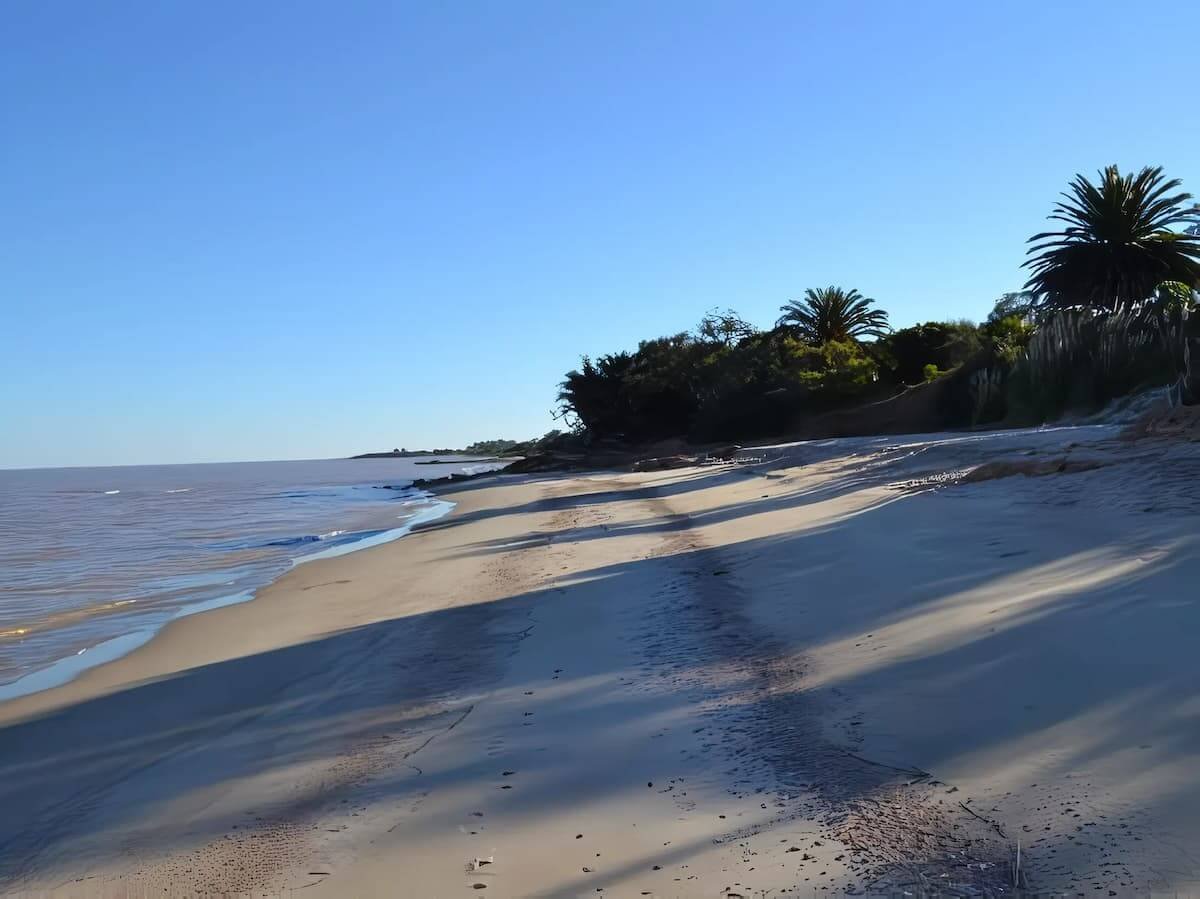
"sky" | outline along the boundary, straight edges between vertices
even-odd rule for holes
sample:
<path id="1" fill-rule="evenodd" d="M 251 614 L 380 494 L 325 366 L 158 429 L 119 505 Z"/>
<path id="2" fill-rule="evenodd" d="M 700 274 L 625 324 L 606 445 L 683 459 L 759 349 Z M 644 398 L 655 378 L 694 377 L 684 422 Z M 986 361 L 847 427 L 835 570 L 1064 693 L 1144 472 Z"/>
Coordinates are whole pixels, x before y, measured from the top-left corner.
<path id="1" fill-rule="evenodd" d="M 637 340 L 692 328 L 710 307 L 730 307 L 764 328 L 807 287 L 839 284 L 875 298 L 897 327 L 932 319 L 985 317 L 998 295 L 1022 287 L 1024 247 L 1074 173 L 1156 164 L 1200 194 L 1200 119 L 1192 96 L 1200 4 L 1091 2 L 562 2 L 126 2 L 105 4 L 11 0 L 0 7 L 0 468 L 332 457 L 370 450 L 461 445 L 477 439 L 535 437 L 550 428 L 557 383 L 583 356 L 636 347 Z"/>

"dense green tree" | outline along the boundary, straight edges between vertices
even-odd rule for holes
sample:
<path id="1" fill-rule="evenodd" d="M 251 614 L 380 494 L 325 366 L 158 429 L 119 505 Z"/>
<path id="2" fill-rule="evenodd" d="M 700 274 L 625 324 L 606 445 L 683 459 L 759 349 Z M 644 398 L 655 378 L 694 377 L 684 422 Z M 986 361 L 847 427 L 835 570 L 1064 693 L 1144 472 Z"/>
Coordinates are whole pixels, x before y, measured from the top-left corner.
<path id="1" fill-rule="evenodd" d="M 1110 311 L 1148 301 L 1162 282 L 1175 281 L 1194 287 L 1200 286 L 1200 236 L 1186 232 L 1200 222 L 1200 206 L 1188 205 L 1193 196 L 1180 190 L 1180 180 L 1166 180 L 1160 167 L 1145 167 L 1137 174 L 1121 175 L 1116 165 L 1101 170 L 1098 185 L 1078 174 L 1049 218 L 1066 224 L 1064 230 L 1040 233 L 1031 238 L 1030 258 L 1025 264 L 1033 273 L 1025 286 L 1040 296 L 1044 305 L 1054 309 L 1088 308 Z"/>
<path id="2" fill-rule="evenodd" d="M 877 363 L 856 340 L 829 341 L 817 347 L 804 342 L 783 327 L 770 331 L 745 334 L 735 343 L 680 334 L 641 342 L 636 351 L 584 359 L 579 370 L 569 372 L 559 388 L 559 415 L 594 439 L 617 438 L 636 442 L 685 435 L 706 439 L 779 433 L 801 407 L 818 412 L 877 388 Z"/>
<path id="3" fill-rule="evenodd" d="M 560 386 L 558 397 L 558 416 L 574 427 L 602 437 L 620 433 L 630 416 L 631 406 L 626 377 L 634 365 L 634 355 L 625 352 L 602 355 L 594 361 L 587 356 L 583 357 L 580 369 L 568 372 Z"/>
<path id="4" fill-rule="evenodd" d="M 931 365 L 938 371 L 945 371 L 960 365 L 979 353 L 983 346 L 979 330 L 972 322 L 928 322 L 895 331 L 880 339 L 874 347 L 875 354 L 891 379 L 898 384 L 917 384 L 927 379 L 925 369 Z"/>
<path id="5" fill-rule="evenodd" d="M 1010 367 L 1026 349 L 1035 329 L 1031 321 L 1021 315 L 1011 314 L 1006 316 L 998 317 L 990 316 L 987 322 L 980 326 L 979 331 L 983 346 L 991 361 Z"/>
<path id="6" fill-rule="evenodd" d="M 1006 292 L 995 303 L 993 309 L 988 317 L 988 322 L 1015 316 L 1027 320 L 1032 319 L 1038 304 L 1039 296 L 1032 291 Z"/>
<path id="7" fill-rule="evenodd" d="M 522 444 L 518 441 L 509 439 L 492 439 L 474 442 L 463 449 L 463 453 L 470 455 L 498 455 L 512 452 Z"/>
<path id="8" fill-rule="evenodd" d="M 781 307 L 782 314 L 777 323 L 778 327 L 788 328 L 797 336 L 809 344 L 820 345 L 830 341 L 839 342 L 867 337 L 881 337 L 889 331 L 887 313 L 882 310 L 869 308 L 875 301 L 862 295 L 856 290 L 831 286 L 827 288 L 808 289 L 802 299 L 792 301 Z"/>

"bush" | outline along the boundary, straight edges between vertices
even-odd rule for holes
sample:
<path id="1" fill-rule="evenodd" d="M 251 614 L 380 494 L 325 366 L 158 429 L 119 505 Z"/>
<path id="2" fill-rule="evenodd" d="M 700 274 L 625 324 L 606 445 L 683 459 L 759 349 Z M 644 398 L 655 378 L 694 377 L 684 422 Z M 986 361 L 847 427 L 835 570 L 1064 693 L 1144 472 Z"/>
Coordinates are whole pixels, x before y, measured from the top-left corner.
<path id="1" fill-rule="evenodd" d="M 643 442 L 684 435 L 704 440 L 779 434 L 800 410 L 816 412 L 855 400 L 878 390 L 879 373 L 877 360 L 855 340 L 830 341 L 820 346 L 807 345 L 784 328 L 749 333 L 734 313 L 726 313 L 717 324 L 728 323 L 729 327 L 717 327 L 709 316 L 695 335 L 686 333 L 642 342 L 635 351 L 582 359 L 581 369 L 568 373 L 559 390 L 559 417 L 592 438 Z"/>
<path id="2" fill-rule="evenodd" d="M 898 385 L 909 385 L 926 381 L 925 370 L 930 364 L 940 371 L 946 371 L 963 364 L 977 355 L 983 348 L 984 342 L 979 329 L 969 321 L 953 322 L 928 322 L 897 331 L 879 340 L 873 350 L 889 380 Z"/>
<path id="3" fill-rule="evenodd" d="M 1195 336 L 1196 319 L 1189 316 L 1187 306 L 1171 309 L 1153 303 L 1136 309 L 1125 309 L 1110 313 L 1081 310 L 1063 311 L 1044 321 L 1031 338 L 1025 352 L 1014 367 L 1010 383 L 1010 408 L 1020 419 L 1044 422 L 1071 410 L 1094 411 L 1115 398 L 1150 387 L 1186 380 L 1189 339 Z"/>

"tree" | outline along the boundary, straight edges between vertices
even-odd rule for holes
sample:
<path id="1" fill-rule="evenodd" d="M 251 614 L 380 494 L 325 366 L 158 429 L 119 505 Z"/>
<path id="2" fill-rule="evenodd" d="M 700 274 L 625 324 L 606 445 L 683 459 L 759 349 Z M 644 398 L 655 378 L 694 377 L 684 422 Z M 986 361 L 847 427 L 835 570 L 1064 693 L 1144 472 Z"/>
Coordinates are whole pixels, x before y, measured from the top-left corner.
<path id="1" fill-rule="evenodd" d="M 744 320 L 732 309 L 721 310 L 714 308 L 708 311 L 696 329 L 697 336 L 702 340 L 712 343 L 719 343 L 729 348 L 755 333 L 756 329 L 749 323 Z"/>
<path id="2" fill-rule="evenodd" d="M 890 379 L 899 384 L 915 384 L 927 379 L 924 371 L 929 364 L 939 371 L 946 371 L 966 362 L 980 352 L 983 346 L 979 330 L 970 322 L 928 322 L 895 331 L 880 339 L 874 346 L 873 350 L 885 368 Z"/>
<path id="3" fill-rule="evenodd" d="M 1101 170 L 1099 185 L 1078 174 L 1049 218 L 1067 225 L 1060 231 L 1038 233 L 1030 239 L 1029 259 L 1023 264 L 1033 272 L 1025 287 L 1040 295 L 1042 304 L 1053 309 L 1088 308 L 1110 311 L 1148 301 L 1162 282 L 1176 281 L 1200 287 L 1200 237 L 1194 230 L 1200 223 L 1200 205 L 1186 205 L 1193 195 L 1178 191 L 1181 181 L 1164 179 L 1161 167 L 1145 167 L 1136 175 L 1121 175 L 1116 165 Z"/>
<path id="4" fill-rule="evenodd" d="M 1015 316 L 1025 320 L 1033 319 L 1033 311 L 1037 307 L 1039 298 L 1035 292 L 1031 291 L 1007 292 L 997 300 L 986 321 L 991 322 Z"/>
<path id="5" fill-rule="evenodd" d="M 876 301 L 864 297 L 856 290 L 846 290 L 832 286 L 826 288 L 806 290 L 804 298 L 790 302 L 781 308 L 783 313 L 776 326 L 789 329 L 804 341 L 816 345 L 821 345 L 829 341 L 856 340 L 864 336 L 881 337 L 889 331 L 887 312 L 869 307 Z"/>
<path id="6" fill-rule="evenodd" d="M 566 421 L 573 427 L 603 436 L 620 432 L 629 417 L 630 400 L 626 386 L 626 379 L 634 364 L 633 354 L 621 352 L 602 356 L 594 361 L 587 356 L 583 356 L 581 369 L 568 372 L 560 386 L 557 417 Z"/>

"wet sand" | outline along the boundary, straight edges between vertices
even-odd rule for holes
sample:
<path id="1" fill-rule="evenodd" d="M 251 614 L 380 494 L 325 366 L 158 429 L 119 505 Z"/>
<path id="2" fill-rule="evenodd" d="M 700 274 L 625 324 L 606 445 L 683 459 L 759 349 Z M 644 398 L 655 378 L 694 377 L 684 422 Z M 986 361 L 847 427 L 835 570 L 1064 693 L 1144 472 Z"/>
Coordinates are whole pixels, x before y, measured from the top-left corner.
<path id="1" fill-rule="evenodd" d="M 1100 895 L 1200 888 L 1200 782 L 1200 660 L 1192 649 L 1200 620 L 1200 444 L 1117 441 L 1111 428 L 829 441 L 756 450 L 764 464 L 651 473 L 485 479 L 454 487 L 455 513 L 392 544 L 301 566 L 250 602 L 180 620 L 139 650 L 63 687 L 0 705 L 0 887 L 102 896 L 220 893 L 382 896 L 744 895 L 938 888 L 968 895 L 1010 891 L 1014 848 L 1022 843 L 1022 875 L 1033 888 Z M 983 462 L 1058 460 L 1045 476 L 961 481 Z"/>

